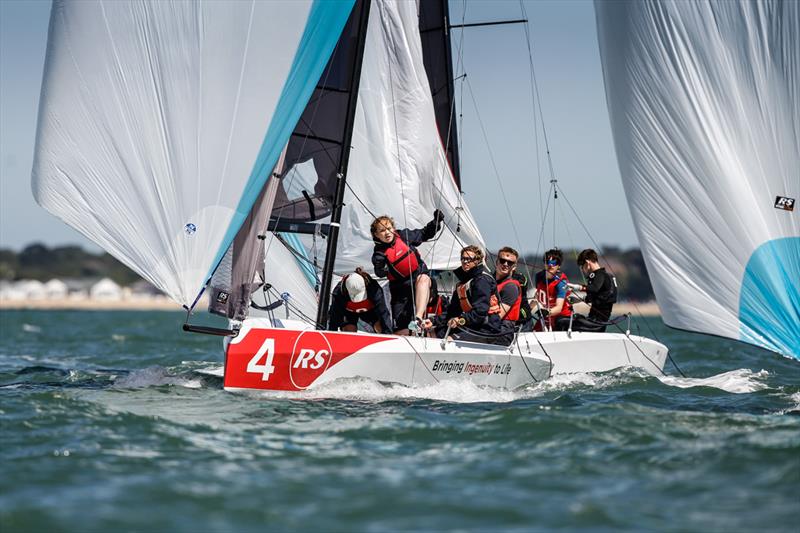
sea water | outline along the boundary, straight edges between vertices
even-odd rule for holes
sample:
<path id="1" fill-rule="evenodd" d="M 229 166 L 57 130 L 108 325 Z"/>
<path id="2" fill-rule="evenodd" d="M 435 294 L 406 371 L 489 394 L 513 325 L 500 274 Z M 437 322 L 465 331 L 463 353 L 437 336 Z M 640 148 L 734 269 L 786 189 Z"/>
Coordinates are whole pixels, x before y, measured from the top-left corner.
<path id="1" fill-rule="evenodd" d="M 224 392 L 220 379 L 199 373 L 222 364 L 221 339 L 180 332 L 181 313 L 0 311 L 0 531 L 244 531 L 248 530 L 373 531 L 398 530 L 798 531 L 800 520 L 800 362 L 730 341 L 666 329 L 658 319 L 639 320 L 640 333 L 662 340 L 687 378 L 667 362 L 667 377 L 656 378 L 633 369 L 555 378 L 517 391 L 483 389 L 466 383 L 448 382 L 429 387 L 407 388 L 353 379 L 287 398 Z"/>

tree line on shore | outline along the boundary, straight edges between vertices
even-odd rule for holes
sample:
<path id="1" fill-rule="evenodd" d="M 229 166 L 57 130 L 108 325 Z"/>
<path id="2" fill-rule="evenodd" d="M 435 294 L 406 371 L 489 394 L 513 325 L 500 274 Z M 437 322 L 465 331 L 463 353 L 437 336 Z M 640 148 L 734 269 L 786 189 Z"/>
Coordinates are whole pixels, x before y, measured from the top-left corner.
<path id="1" fill-rule="evenodd" d="M 50 248 L 40 243 L 28 245 L 20 253 L 9 249 L 0 249 L 0 280 L 11 281 L 25 279 L 45 281 L 55 278 L 65 279 L 69 278 L 78 279 L 107 277 L 124 287 L 133 284 L 141 279 L 137 274 L 107 253 L 93 253 L 85 250 L 79 246 L 63 246 Z M 601 263 L 609 269 L 617 278 L 621 298 L 626 300 L 645 301 L 654 299 L 652 288 L 640 250 L 635 248 L 626 250 L 611 246 L 605 246 L 601 252 Z M 579 250 L 564 250 L 564 263 L 561 268 L 572 282 L 581 282 L 582 276 L 575 262 Z M 536 271 L 541 269 L 541 258 L 527 253 L 524 259 L 532 275 Z M 518 268 L 525 274 L 526 268 L 522 263 Z"/>

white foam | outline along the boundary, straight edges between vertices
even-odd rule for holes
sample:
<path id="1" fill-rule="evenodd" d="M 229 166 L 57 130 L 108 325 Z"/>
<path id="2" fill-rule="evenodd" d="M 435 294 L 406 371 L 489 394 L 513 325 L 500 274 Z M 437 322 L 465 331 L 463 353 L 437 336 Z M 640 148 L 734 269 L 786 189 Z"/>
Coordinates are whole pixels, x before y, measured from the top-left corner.
<path id="1" fill-rule="evenodd" d="M 664 384 L 680 388 L 703 387 L 711 387 L 735 394 L 742 394 L 756 392 L 770 387 L 762 381 L 770 374 L 765 370 L 754 372 L 748 369 L 737 369 L 705 378 L 687 378 L 671 376 L 661 376 L 659 378 Z"/>
<path id="2" fill-rule="evenodd" d="M 201 388 L 202 384 L 200 380 L 194 380 L 176 376 L 169 375 L 164 367 L 149 367 L 144 369 L 132 371 L 129 374 L 118 379 L 114 382 L 114 386 L 118 388 L 144 388 L 152 386 L 170 385 L 188 388 Z"/>
<path id="3" fill-rule="evenodd" d="M 392 384 L 384 384 L 364 378 L 354 378 L 337 380 L 306 391 L 273 391 L 257 393 L 259 396 L 271 398 L 312 399 L 332 399 L 377 402 L 408 399 L 425 399 L 459 403 L 480 403 L 484 402 L 501 403 L 509 402 L 525 397 L 525 392 L 480 387 L 468 381 L 448 380 L 430 385 L 414 387 Z"/>

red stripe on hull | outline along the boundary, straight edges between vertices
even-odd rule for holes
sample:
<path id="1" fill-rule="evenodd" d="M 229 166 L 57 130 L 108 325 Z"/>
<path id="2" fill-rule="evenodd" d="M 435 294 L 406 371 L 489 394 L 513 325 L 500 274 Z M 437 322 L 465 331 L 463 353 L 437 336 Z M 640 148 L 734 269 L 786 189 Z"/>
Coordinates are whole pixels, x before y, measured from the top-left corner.
<path id="1" fill-rule="evenodd" d="M 329 368 L 365 347 L 394 338 L 374 335 L 345 334 L 312 330 L 252 329 L 238 342 L 229 344 L 226 355 L 224 386 L 230 388 L 293 391 L 306 389 Z"/>

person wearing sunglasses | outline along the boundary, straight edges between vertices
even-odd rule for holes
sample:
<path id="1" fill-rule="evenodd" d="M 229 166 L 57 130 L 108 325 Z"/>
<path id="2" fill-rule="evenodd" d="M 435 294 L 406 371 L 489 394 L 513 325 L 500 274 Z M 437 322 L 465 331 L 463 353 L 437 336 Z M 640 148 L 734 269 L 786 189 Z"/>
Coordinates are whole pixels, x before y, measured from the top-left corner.
<path id="1" fill-rule="evenodd" d="M 515 326 L 520 316 L 520 309 L 522 302 L 522 291 L 520 283 L 513 276 L 516 268 L 519 255 L 517 251 L 510 247 L 503 247 L 498 252 L 495 262 L 495 269 L 494 276 L 497 284 L 498 302 L 501 310 L 500 315 L 501 319 L 505 322 L 510 322 L 512 326 Z"/>
<path id="2" fill-rule="evenodd" d="M 567 276 L 560 269 L 563 259 L 563 253 L 558 249 L 550 249 L 544 255 L 545 269 L 537 273 L 535 278 L 536 290 L 536 306 L 539 317 L 535 327 L 535 331 L 540 331 L 544 328 L 552 330 L 565 330 L 569 328 L 569 320 L 572 313 L 572 307 L 568 299 L 569 291 Z"/>
<path id="3" fill-rule="evenodd" d="M 461 266 L 454 271 L 458 281 L 445 314 L 435 317 L 433 321 L 426 319 L 423 323 L 423 328 L 434 328 L 436 336 L 443 338 L 447 333 L 452 339 L 494 344 L 510 344 L 513 331 L 509 337 L 503 329 L 497 294 L 497 285 L 494 277 L 487 270 L 483 264 L 484 254 L 482 249 L 477 246 L 470 245 L 463 248 L 460 255 Z"/>
<path id="4" fill-rule="evenodd" d="M 500 249 L 497 254 L 495 276 L 498 287 L 499 302 L 502 310 L 501 317 L 514 323 L 514 327 L 519 327 L 521 331 L 531 331 L 533 327 L 531 307 L 527 297 L 528 278 L 517 270 L 519 254 L 515 249 L 507 246 Z"/>

